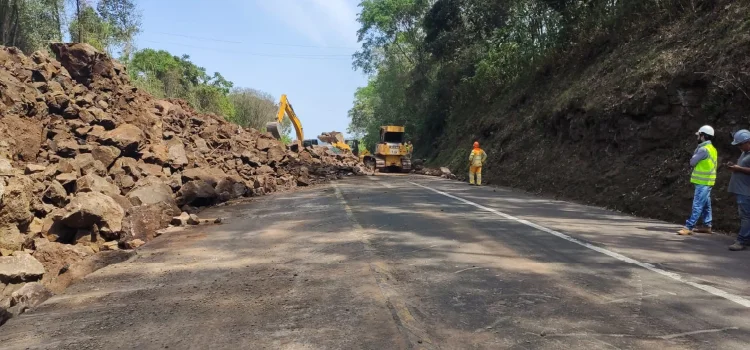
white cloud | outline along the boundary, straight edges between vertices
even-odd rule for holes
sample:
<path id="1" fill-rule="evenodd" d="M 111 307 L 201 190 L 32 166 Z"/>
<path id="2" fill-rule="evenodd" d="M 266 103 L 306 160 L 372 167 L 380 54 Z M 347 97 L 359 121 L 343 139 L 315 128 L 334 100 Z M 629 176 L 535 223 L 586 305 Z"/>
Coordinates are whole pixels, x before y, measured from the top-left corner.
<path id="1" fill-rule="evenodd" d="M 356 0 L 255 0 L 264 11 L 275 16 L 291 28 L 303 35 L 316 44 L 321 45 L 354 45 L 356 41 L 356 33 L 358 26 L 356 20 Z"/>

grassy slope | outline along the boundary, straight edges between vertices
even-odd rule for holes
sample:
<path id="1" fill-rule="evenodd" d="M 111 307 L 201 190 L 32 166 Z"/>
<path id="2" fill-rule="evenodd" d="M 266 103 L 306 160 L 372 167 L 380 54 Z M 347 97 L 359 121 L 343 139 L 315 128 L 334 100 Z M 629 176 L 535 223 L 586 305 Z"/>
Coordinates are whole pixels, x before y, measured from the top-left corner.
<path id="1" fill-rule="evenodd" d="M 631 41 L 617 44 L 603 43 L 596 47 L 599 52 L 577 50 L 560 60 L 555 66 L 512 93 L 496 99 L 491 106 L 479 106 L 454 116 L 431 162 L 450 166 L 459 175 L 467 169 L 467 155 L 472 141 L 478 138 L 491 156 L 484 175 L 489 182 L 611 208 L 650 217 L 682 223 L 689 213 L 692 190 L 689 180 L 689 158 L 696 144 L 693 134 L 703 124 L 715 125 L 719 137 L 716 142 L 722 163 L 736 158 L 740 154 L 728 144 L 730 131 L 750 126 L 750 5 L 733 2 L 701 17 L 683 20 Z M 715 190 L 714 215 L 717 227 L 727 229 L 736 229 L 736 210 L 732 198 L 725 192 L 729 174 L 721 171 Z"/>

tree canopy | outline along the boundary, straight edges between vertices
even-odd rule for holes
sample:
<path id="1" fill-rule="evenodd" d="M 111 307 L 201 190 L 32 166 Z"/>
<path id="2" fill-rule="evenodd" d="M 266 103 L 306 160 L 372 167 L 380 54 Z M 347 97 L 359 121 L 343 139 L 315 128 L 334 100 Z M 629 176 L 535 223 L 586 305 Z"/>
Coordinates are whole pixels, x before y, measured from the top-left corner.
<path id="1" fill-rule="evenodd" d="M 469 120 L 470 107 L 488 103 L 513 91 L 567 52 L 606 41 L 623 40 L 655 23 L 665 23 L 675 18 L 711 8 L 715 1 L 673 0 L 656 1 L 646 0 L 619 1 L 599 0 L 361 0 L 360 5 L 358 38 L 362 48 L 353 56 L 353 66 L 370 76 L 367 86 L 357 90 L 351 110 L 349 131 L 360 136 L 370 145 L 377 139 L 379 125 L 398 124 L 406 126 L 407 134 L 418 146 L 416 151 L 434 148 L 434 141 L 443 134 L 448 124 Z M 655 15 L 662 21 L 653 21 Z"/>

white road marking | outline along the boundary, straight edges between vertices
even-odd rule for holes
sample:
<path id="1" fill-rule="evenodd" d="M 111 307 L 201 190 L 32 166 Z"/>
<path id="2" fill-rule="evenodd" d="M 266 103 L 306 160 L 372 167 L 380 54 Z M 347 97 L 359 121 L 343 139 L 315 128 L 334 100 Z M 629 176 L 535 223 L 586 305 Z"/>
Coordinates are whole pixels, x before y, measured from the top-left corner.
<path id="1" fill-rule="evenodd" d="M 739 330 L 739 327 L 727 327 L 725 328 L 709 329 L 680 333 L 671 334 L 660 336 L 652 335 L 654 336 L 645 335 L 623 334 L 597 333 L 579 333 L 549 334 L 544 335 L 549 338 L 558 337 L 603 337 L 626 338 L 637 338 L 656 339 L 669 340 L 683 337 L 693 335 L 709 333 L 725 332 L 731 330 Z M 538 334 L 526 332 L 526 334 L 531 334 L 536 335 Z"/>
<path id="2" fill-rule="evenodd" d="M 423 188 L 464 203 L 495 214 L 506 219 L 511 220 L 550 234 L 576 244 L 598 252 L 626 263 L 633 264 L 674 280 L 688 285 L 733 302 L 750 309 L 750 300 L 744 298 L 714 287 L 686 280 L 679 274 L 658 268 L 649 263 L 644 263 L 615 252 L 587 243 L 562 233 L 534 223 L 526 220 L 517 218 L 494 209 L 470 201 L 430 187 L 413 182 L 408 182 L 414 185 Z"/>
<path id="3" fill-rule="evenodd" d="M 666 340 L 673 339 L 692 335 L 708 333 L 723 332 L 729 330 L 739 330 L 739 327 L 727 327 L 725 328 L 700 330 L 688 332 L 672 334 L 658 337 Z"/>
<path id="4" fill-rule="evenodd" d="M 478 269 L 482 269 L 484 267 L 473 267 L 471 268 L 467 268 L 454 272 L 456 274 L 467 271 L 472 270 Z"/>

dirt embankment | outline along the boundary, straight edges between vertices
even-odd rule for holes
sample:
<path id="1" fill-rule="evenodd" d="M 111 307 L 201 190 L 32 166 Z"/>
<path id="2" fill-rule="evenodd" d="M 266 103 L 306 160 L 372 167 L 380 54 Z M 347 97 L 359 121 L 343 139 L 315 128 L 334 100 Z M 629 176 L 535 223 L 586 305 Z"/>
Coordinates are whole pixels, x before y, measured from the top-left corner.
<path id="1" fill-rule="evenodd" d="M 682 223 L 690 213 L 693 187 L 689 184 L 689 159 L 697 144 L 694 134 L 702 124 L 710 124 L 716 128 L 720 162 L 735 161 L 740 152 L 731 146 L 730 133 L 741 128 L 750 128 L 750 4 L 725 0 L 711 12 L 686 19 L 625 41 L 614 38 L 576 49 L 541 71 L 534 80 L 517 87 L 514 92 L 500 97 L 483 107 L 454 114 L 431 159 L 432 163 L 450 166 L 455 173 L 466 179 L 468 153 L 473 141 L 479 140 L 490 157 L 482 175 L 487 182 L 615 209 L 648 217 Z M 735 201 L 726 191 L 730 173 L 721 167 L 714 191 L 714 224 L 718 229 L 733 230 L 738 227 Z"/>
<path id="2" fill-rule="evenodd" d="M 195 213 L 200 208 L 242 197 L 255 196 L 323 182 L 363 171 L 357 158 L 350 155 L 334 154 L 324 148 L 302 149 L 286 146 L 266 134 L 229 123 L 216 115 L 200 115 L 181 100 L 158 100 L 130 85 L 125 67 L 85 44 L 53 44 L 52 49 L 57 59 L 39 51 L 28 57 L 15 48 L 0 47 L 0 324 L 13 315 L 37 304 L 86 274 L 109 263 L 126 259 L 132 254 L 129 250 L 147 242 L 181 212 Z"/>

